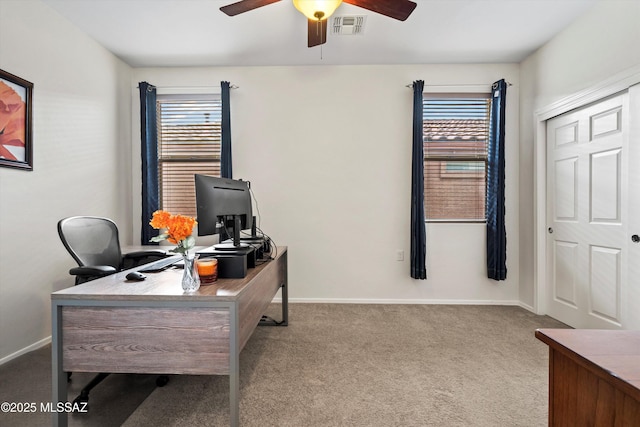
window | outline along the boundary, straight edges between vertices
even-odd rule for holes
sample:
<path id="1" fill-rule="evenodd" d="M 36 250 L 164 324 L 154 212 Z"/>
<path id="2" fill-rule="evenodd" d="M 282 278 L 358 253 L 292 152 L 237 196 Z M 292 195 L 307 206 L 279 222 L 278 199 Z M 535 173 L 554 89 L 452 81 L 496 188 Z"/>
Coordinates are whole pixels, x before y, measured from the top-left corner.
<path id="1" fill-rule="evenodd" d="M 435 94 L 425 93 L 423 99 L 424 186 L 425 200 L 425 217 L 427 221 L 465 222 L 485 222 L 485 208 L 487 149 L 489 129 L 490 94 Z"/>
<path id="2" fill-rule="evenodd" d="M 172 213 L 192 216 L 196 216 L 194 174 L 202 174 L 220 176 L 221 142 L 221 101 L 218 95 L 191 95 L 187 96 L 167 95 L 157 95 L 158 158 L 159 207 Z"/>

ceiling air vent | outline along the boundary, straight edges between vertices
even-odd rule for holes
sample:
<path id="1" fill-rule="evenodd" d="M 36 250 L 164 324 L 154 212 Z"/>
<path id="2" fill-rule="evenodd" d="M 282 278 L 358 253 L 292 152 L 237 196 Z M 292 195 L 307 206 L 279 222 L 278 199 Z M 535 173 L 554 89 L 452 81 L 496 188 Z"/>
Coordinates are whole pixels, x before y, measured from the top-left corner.
<path id="1" fill-rule="evenodd" d="M 332 23 L 332 33 L 338 35 L 353 35 L 362 34 L 364 29 L 364 25 L 366 21 L 366 16 L 334 16 Z"/>

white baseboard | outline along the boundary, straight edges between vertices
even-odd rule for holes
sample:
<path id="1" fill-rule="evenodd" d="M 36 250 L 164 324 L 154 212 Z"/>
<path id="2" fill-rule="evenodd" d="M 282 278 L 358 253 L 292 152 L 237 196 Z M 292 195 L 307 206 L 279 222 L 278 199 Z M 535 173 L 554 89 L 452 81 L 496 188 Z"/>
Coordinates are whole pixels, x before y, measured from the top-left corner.
<path id="1" fill-rule="evenodd" d="M 522 308 L 527 310 L 535 314 L 537 314 L 536 311 L 533 306 L 531 306 L 522 302 L 518 302 L 518 305 Z"/>
<path id="2" fill-rule="evenodd" d="M 11 354 L 0 359 L 0 366 L 22 355 L 45 346 L 51 343 L 51 335 L 18 351 Z"/>
<path id="3" fill-rule="evenodd" d="M 289 303 L 317 303 L 340 304 L 410 304 L 453 305 L 496 305 L 521 306 L 526 309 L 529 309 L 519 301 L 499 300 L 471 300 L 449 299 L 364 299 L 332 298 L 327 299 L 305 298 L 289 298 Z M 272 302 L 281 303 L 281 298 L 274 298 Z"/>

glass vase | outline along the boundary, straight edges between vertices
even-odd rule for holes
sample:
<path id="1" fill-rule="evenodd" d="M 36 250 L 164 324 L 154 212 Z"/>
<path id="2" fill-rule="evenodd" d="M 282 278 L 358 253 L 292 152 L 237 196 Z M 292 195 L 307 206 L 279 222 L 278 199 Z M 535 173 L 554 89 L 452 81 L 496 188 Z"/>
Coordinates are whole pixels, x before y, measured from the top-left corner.
<path id="1" fill-rule="evenodd" d="M 182 279 L 182 287 L 185 293 L 189 293 L 194 292 L 198 290 L 200 286 L 200 280 L 197 268 L 196 262 L 198 258 L 198 254 L 193 254 L 185 253 L 184 255 L 183 253 L 184 267 Z"/>

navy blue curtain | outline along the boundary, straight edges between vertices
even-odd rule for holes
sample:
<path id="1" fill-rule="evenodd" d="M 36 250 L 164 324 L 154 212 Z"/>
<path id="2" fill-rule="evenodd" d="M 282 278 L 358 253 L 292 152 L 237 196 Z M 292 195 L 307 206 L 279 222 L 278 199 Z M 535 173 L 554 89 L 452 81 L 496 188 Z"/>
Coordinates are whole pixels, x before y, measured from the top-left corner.
<path id="1" fill-rule="evenodd" d="M 417 279 L 426 279 L 426 238 L 424 204 L 424 158 L 423 135 L 423 96 L 424 80 L 413 81 L 413 120 L 412 165 L 411 204 L 411 277 Z"/>
<path id="2" fill-rule="evenodd" d="M 221 157 L 221 177 L 226 178 L 232 178 L 232 160 L 231 141 L 230 118 L 230 83 L 226 81 L 221 81 L 221 88 L 222 114 L 222 121 L 221 126 L 222 126 Z"/>
<path id="3" fill-rule="evenodd" d="M 505 280 L 507 276 L 506 257 L 505 197 L 505 106 L 507 83 L 503 79 L 494 83 L 492 87 L 492 98 L 491 103 L 487 174 L 486 218 L 487 222 L 487 267 L 488 277 L 495 280 Z"/>
<path id="4" fill-rule="evenodd" d="M 154 230 L 149 224 L 153 213 L 158 210 L 159 204 L 158 171 L 157 148 L 156 92 L 156 88 L 146 82 L 139 82 L 140 100 L 141 149 L 142 165 L 142 201 L 141 232 L 141 245 L 159 244 L 150 242 L 150 239 L 158 234 L 158 230 Z"/>

